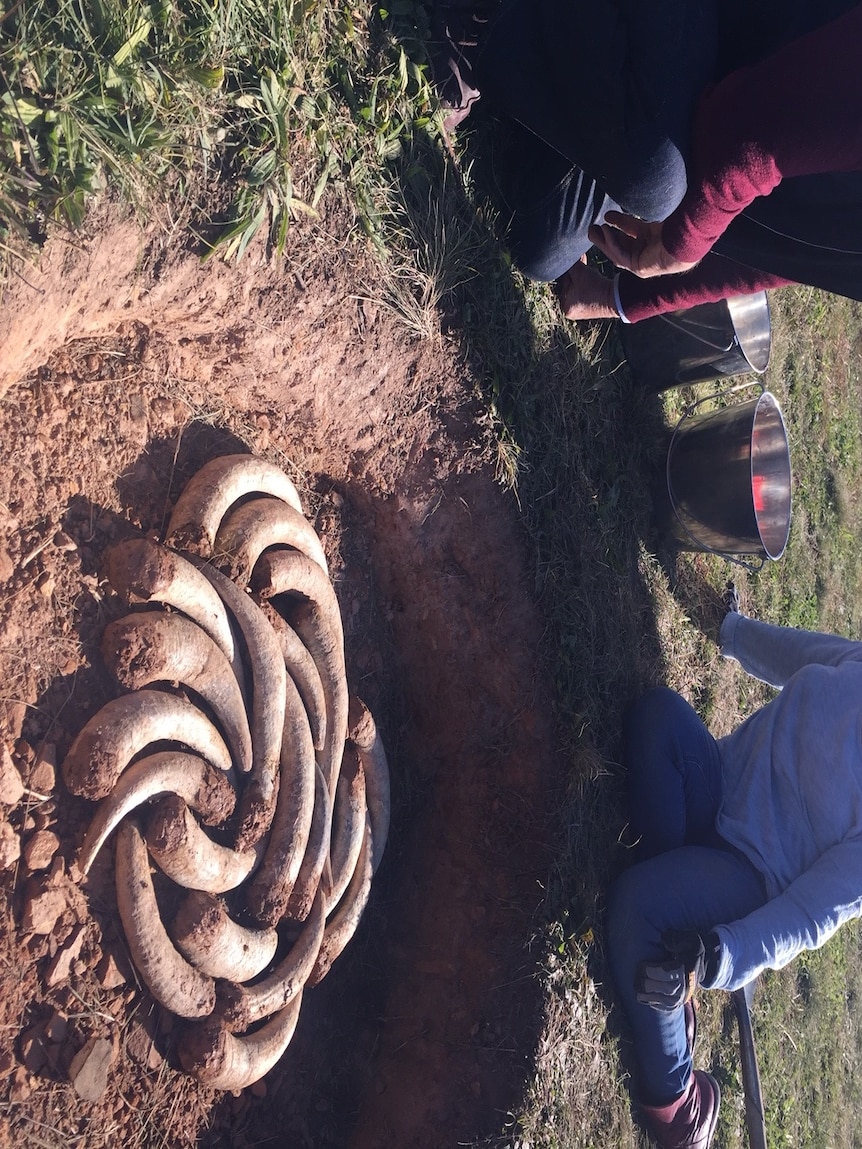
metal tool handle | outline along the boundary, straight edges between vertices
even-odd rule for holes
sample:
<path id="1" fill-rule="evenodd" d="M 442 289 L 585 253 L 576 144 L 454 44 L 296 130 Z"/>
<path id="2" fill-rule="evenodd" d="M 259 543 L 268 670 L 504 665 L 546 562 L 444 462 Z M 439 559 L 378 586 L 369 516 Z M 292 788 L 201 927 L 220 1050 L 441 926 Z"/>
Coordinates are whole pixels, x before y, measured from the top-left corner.
<path id="1" fill-rule="evenodd" d="M 761 379 L 752 379 L 718 390 L 711 394 L 704 396 L 687 406 L 676 426 L 674 434 L 683 420 L 688 417 L 702 404 L 708 401 L 721 399 L 742 390 L 752 387 L 758 388 L 762 396 L 766 391 L 766 385 Z"/>
<path id="2" fill-rule="evenodd" d="M 754 983 L 750 982 L 746 986 L 734 991 L 732 995 L 738 1023 L 743 1086 L 745 1119 L 750 1149 L 767 1149 L 765 1118 L 760 1077 L 757 1063 L 750 1009 Z"/>
<path id="3" fill-rule="evenodd" d="M 708 338 L 703 332 L 712 330 L 707 324 L 692 323 L 690 318 L 687 324 L 674 318 L 673 313 L 665 313 L 659 317 L 670 326 L 687 335 L 698 340 L 714 350 L 723 353 L 729 352 L 737 342 L 736 335 L 732 336 L 730 342 L 725 345 Z"/>

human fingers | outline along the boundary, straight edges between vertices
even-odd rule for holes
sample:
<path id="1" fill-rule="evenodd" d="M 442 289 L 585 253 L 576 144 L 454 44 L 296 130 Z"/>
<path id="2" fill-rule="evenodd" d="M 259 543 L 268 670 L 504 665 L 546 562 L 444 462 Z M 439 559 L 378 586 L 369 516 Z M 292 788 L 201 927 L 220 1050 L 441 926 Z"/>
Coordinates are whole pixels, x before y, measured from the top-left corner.
<path id="1" fill-rule="evenodd" d="M 635 981 L 636 998 L 641 1003 L 662 1011 L 670 1011 L 679 1007 L 685 998 L 686 985 L 685 968 L 676 962 L 643 962 L 638 965 Z"/>
<path id="2" fill-rule="evenodd" d="M 628 270 L 632 270 L 635 254 L 634 246 L 636 239 L 613 227 L 600 225 L 593 225 L 589 230 L 589 239 L 600 251 L 618 267 Z"/>
<path id="3" fill-rule="evenodd" d="M 636 999 L 639 1004 L 646 1005 L 659 1012 L 670 1013 L 679 1008 L 683 1000 L 678 995 L 655 991 L 644 991 L 636 994 Z"/>
<path id="4" fill-rule="evenodd" d="M 630 237 L 616 228 L 606 227 L 592 227 L 589 234 L 591 240 L 617 267 L 631 272 L 641 278 L 645 278 L 688 271 L 694 264 L 677 261 L 665 249 L 661 240 L 661 224 L 647 224 L 637 237 Z"/>
<path id="5" fill-rule="evenodd" d="M 642 220 L 627 213 L 610 210 L 604 215 L 604 223 L 609 224 L 633 238 L 643 234 L 644 228 L 650 226 Z"/>

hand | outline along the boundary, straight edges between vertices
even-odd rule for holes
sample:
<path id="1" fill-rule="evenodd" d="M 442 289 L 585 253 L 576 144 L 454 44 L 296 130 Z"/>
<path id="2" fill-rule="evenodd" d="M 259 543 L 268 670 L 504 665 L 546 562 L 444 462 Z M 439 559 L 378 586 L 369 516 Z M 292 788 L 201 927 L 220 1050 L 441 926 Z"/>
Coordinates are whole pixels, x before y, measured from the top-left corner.
<path id="1" fill-rule="evenodd" d="M 695 263 L 684 263 L 677 260 L 667 252 L 662 241 L 662 222 L 648 222 L 620 212 L 608 211 L 603 225 L 593 225 L 589 230 L 589 238 L 616 266 L 629 271 L 642 278 L 684 272 L 694 267 Z"/>
<path id="2" fill-rule="evenodd" d="M 582 260 L 575 264 L 556 282 L 555 287 L 564 316 L 572 320 L 600 319 L 617 318 L 618 314 L 614 304 L 613 289 L 613 281 L 605 278 L 591 268 Z"/>
<path id="3" fill-rule="evenodd" d="M 710 984 L 717 972 L 720 944 L 716 935 L 712 932 L 705 941 L 698 932 L 691 930 L 671 930 L 662 935 L 662 943 L 668 954 L 668 959 L 663 961 L 647 961 L 639 963 L 635 979 L 635 990 L 638 1001 L 662 1012 L 671 1012 L 690 1000 L 698 987 Z"/>

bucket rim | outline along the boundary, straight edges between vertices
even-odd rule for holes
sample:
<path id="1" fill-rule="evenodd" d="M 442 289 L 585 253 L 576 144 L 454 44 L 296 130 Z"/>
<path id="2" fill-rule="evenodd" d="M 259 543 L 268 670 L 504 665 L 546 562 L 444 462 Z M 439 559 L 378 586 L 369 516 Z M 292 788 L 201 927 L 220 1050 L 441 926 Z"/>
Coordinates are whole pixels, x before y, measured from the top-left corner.
<path id="1" fill-rule="evenodd" d="M 772 328 L 771 317 L 771 311 L 768 293 L 764 290 L 743 295 L 729 297 L 726 301 L 729 317 L 734 330 L 734 341 L 740 353 L 748 365 L 751 372 L 761 376 L 768 368 L 771 358 L 772 347 L 771 332 Z M 755 365 L 749 353 L 745 348 L 739 336 L 738 325 L 739 312 L 750 307 L 758 307 L 765 316 L 765 358 L 762 366 Z"/>
<path id="2" fill-rule="evenodd" d="M 764 553 L 768 559 L 776 561 L 782 557 L 788 544 L 792 518 L 792 472 L 790 462 L 789 439 L 786 423 L 781 406 L 776 396 L 768 390 L 763 390 L 755 404 L 751 433 L 752 447 L 749 453 L 750 458 L 751 486 L 754 490 L 755 462 L 753 444 L 758 415 L 763 404 L 773 409 L 778 418 L 785 445 L 787 455 L 788 483 L 786 526 L 780 547 L 773 553 L 767 545 L 761 527 L 761 517 L 754 503 L 755 523 Z"/>

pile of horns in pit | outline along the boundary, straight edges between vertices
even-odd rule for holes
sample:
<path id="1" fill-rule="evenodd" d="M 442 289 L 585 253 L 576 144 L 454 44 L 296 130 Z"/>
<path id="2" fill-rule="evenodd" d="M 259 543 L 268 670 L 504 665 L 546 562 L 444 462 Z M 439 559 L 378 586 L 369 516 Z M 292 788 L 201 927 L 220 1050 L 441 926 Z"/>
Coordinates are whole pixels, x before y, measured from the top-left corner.
<path id="1" fill-rule="evenodd" d="M 105 663 L 125 693 L 104 706 L 78 734 L 63 764 L 63 778 L 72 793 L 99 802 L 77 859 L 85 876 L 107 837 L 116 831 L 115 872 L 118 909 L 129 950 L 142 981 L 164 1007 L 185 1020 L 178 1051 L 184 1070 L 211 1087 L 236 1091 L 262 1078 L 282 1056 L 295 1030 L 304 989 L 319 982 L 356 931 L 386 840 L 390 818 L 387 762 L 372 716 L 360 701 L 347 694 L 341 617 L 320 540 L 304 516 L 296 489 L 282 470 L 251 455 L 215 458 L 194 476 L 175 505 L 164 546 L 144 537 L 120 543 L 105 553 L 107 579 L 133 612 L 107 625 L 101 645 Z M 156 897 L 150 858 L 176 890 L 176 910 L 166 924 Z"/>

